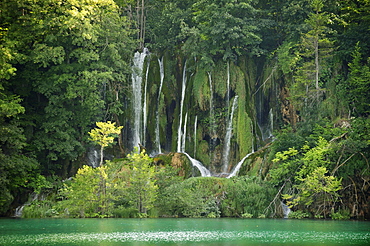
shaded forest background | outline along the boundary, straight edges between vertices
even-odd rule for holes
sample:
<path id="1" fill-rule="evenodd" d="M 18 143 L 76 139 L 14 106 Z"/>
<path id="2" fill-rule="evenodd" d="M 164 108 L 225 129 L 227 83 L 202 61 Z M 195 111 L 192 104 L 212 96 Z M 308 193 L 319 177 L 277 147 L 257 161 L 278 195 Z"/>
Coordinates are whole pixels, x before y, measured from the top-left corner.
<path id="1" fill-rule="evenodd" d="M 153 216 L 217 217 L 222 216 L 259 217 L 276 215 L 276 207 L 281 199 L 295 211 L 297 217 L 369 218 L 370 99 L 370 0 L 289 0 L 285 1 L 227 0 L 65 0 L 5 0 L 0 3 L 0 189 L 0 215 L 7 216 L 13 214 L 16 207 L 26 202 L 29 194 L 55 194 L 54 200 L 63 201 L 55 205 L 40 201 L 35 207 L 43 207 L 52 216 L 69 207 L 70 213 L 78 217 L 147 215 L 151 209 Z M 207 72 L 218 67 L 220 62 L 238 64 L 251 60 L 268 64 L 275 79 L 258 78 L 268 88 L 279 88 L 276 109 L 278 115 L 274 127 L 275 140 L 260 157 L 264 164 L 263 174 L 245 172 L 233 181 L 218 178 L 194 179 L 177 170 L 167 170 L 151 164 L 156 161 L 144 154 L 126 154 L 130 151 L 124 140 L 125 126 L 118 139 L 118 145 L 109 151 L 123 160 L 109 162 L 95 169 L 85 166 L 87 151 L 93 146 L 88 133 L 99 122 L 113 121 L 120 127 L 131 115 L 126 112 L 131 99 L 132 58 L 135 51 L 142 51 L 144 47 L 159 56 L 164 54 L 181 59 L 196 60 L 198 67 Z M 152 184 L 147 196 L 137 195 L 148 187 L 138 181 L 145 179 Z M 93 194 L 90 205 L 85 203 L 73 209 L 87 194 Z M 76 174 L 76 179 L 64 186 L 61 181 Z M 256 192 L 262 195 L 256 201 L 251 198 Z M 261 87 L 254 87 L 249 94 L 255 94 Z M 82 189 L 89 181 L 91 190 Z M 142 177 L 134 180 L 136 170 Z M 76 189 L 84 192 L 74 196 Z"/>

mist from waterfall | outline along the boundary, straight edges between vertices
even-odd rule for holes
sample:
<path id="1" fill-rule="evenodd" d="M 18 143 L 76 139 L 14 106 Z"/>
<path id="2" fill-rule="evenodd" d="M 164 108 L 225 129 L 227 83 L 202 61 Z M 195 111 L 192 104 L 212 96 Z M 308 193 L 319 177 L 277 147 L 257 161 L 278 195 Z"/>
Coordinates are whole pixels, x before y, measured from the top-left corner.
<path id="1" fill-rule="evenodd" d="M 252 153 L 249 153 L 235 166 L 233 170 L 226 178 L 230 178 L 236 176 L 236 175 L 239 171 L 242 165 L 246 159 L 254 153 L 255 152 L 250 152 Z"/>
<path id="2" fill-rule="evenodd" d="M 205 167 L 203 165 L 201 162 L 191 157 L 190 156 L 190 155 L 185 152 L 182 153 L 185 154 L 191 162 L 193 166 L 197 168 L 200 172 L 202 177 L 210 177 L 212 176 L 210 171 Z"/>
<path id="3" fill-rule="evenodd" d="M 178 130 L 177 149 L 178 152 L 182 152 L 182 147 L 181 145 L 183 141 L 182 140 L 183 135 L 182 132 L 182 126 L 183 116 L 182 118 L 183 112 L 183 107 L 185 98 L 186 84 L 186 78 L 187 80 L 186 73 L 186 60 L 183 68 L 182 87 L 181 97 L 180 106 L 179 123 Z"/>
<path id="4" fill-rule="evenodd" d="M 141 143 L 142 135 L 141 137 L 142 131 L 142 112 L 143 108 L 142 101 L 142 88 L 143 70 L 145 59 L 148 53 L 148 49 L 144 47 L 143 52 L 136 52 L 133 59 L 132 74 L 132 78 L 133 104 L 134 120 L 132 129 L 133 131 L 133 136 L 132 143 L 134 147 Z"/>
<path id="5" fill-rule="evenodd" d="M 160 70 L 160 85 L 158 93 L 157 103 L 156 120 L 155 139 L 156 144 L 158 153 L 161 153 L 160 137 L 159 130 L 159 114 L 160 108 L 159 110 L 160 104 L 161 92 L 163 84 L 164 78 L 164 71 L 163 60 L 163 56 L 162 59 L 158 59 L 159 66 Z"/>
<path id="6" fill-rule="evenodd" d="M 148 64 L 147 66 L 145 78 L 144 94 L 143 109 L 143 137 L 142 141 L 144 146 L 146 145 L 146 136 L 147 122 L 147 118 L 148 110 L 147 103 L 148 97 L 147 99 L 148 92 L 147 94 L 148 81 L 148 77 L 150 65 L 150 62 L 146 63 Z"/>
<path id="7" fill-rule="evenodd" d="M 226 132 L 224 141 L 223 158 L 223 163 L 222 172 L 224 173 L 228 172 L 229 163 L 230 147 L 233 127 L 232 125 L 233 121 L 233 117 L 235 109 L 236 109 L 237 105 L 238 96 L 235 96 L 234 98 L 230 116 L 230 118 L 228 119 Z"/>

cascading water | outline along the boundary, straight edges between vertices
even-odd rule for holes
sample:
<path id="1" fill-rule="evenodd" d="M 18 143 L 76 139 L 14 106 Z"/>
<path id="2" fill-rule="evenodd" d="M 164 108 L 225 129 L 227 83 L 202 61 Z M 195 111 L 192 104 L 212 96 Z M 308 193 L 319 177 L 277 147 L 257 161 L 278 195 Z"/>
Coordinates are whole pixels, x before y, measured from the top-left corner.
<path id="1" fill-rule="evenodd" d="M 178 129 L 177 150 L 178 152 L 182 152 L 182 145 L 181 147 L 182 141 L 182 136 L 183 138 L 182 129 L 182 123 L 183 117 L 182 119 L 183 110 L 183 106 L 185 97 L 186 85 L 186 60 L 184 66 L 183 70 L 182 87 L 180 106 L 179 123 Z"/>
<path id="2" fill-rule="evenodd" d="M 100 164 L 100 155 L 99 151 L 96 148 L 92 147 L 88 150 L 87 157 L 87 161 L 88 165 L 93 167 L 95 168 L 99 166 Z"/>
<path id="3" fill-rule="evenodd" d="M 161 60 L 158 59 L 159 66 L 160 70 L 160 85 L 158 93 L 157 105 L 156 118 L 156 124 L 155 135 L 155 139 L 157 147 L 158 153 L 161 153 L 160 137 L 159 132 L 159 110 L 160 104 L 161 92 L 163 84 L 164 78 L 164 71 L 163 60 L 163 56 Z"/>
<path id="4" fill-rule="evenodd" d="M 193 166 L 197 167 L 200 172 L 202 177 L 210 177 L 212 176 L 210 171 L 207 168 L 202 165 L 202 163 L 195 159 L 191 157 L 186 153 L 185 152 L 182 154 L 185 154 L 191 162 Z"/>
<path id="5" fill-rule="evenodd" d="M 196 157 L 197 140 L 197 116 L 195 117 L 194 126 L 194 157 Z"/>
<path id="6" fill-rule="evenodd" d="M 227 95 L 226 100 L 228 111 L 229 109 L 230 93 L 230 64 L 228 61 L 227 66 Z M 229 114 L 229 111 L 228 112 Z"/>
<path id="7" fill-rule="evenodd" d="M 134 147 L 141 143 L 141 138 L 142 128 L 141 130 L 142 123 L 141 119 L 143 106 L 142 103 L 142 87 L 143 69 L 145 58 L 149 52 L 145 47 L 142 53 L 136 52 L 134 56 L 132 70 L 132 79 L 133 101 L 133 109 L 134 115 L 133 132 L 133 136 L 132 143 Z"/>
<path id="8" fill-rule="evenodd" d="M 255 152 L 250 152 L 252 153 L 249 153 L 235 166 L 233 170 L 226 178 L 230 178 L 235 176 L 239 171 L 242 165 L 246 159 L 254 153 Z"/>
<path id="9" fill-rule="evenodd" d="M 186 137 L 186 133 L 187 121 L 188 114 L 186 112 L 185 116 L 184 127 L 182 132 L 183 132 L 181 139 L 182 139 L 181 150 L 181 152 L 185 152 Z"/>
<path id="10" fill-rule="evenodd" d="M 146 140 L 145 135 L 146 137 L 147 121 L 147 92 L 148 82 L 148 78 L 150 63 L 149 61 L 147 66 L 145 80 L 144 94 L 143 111 L 143 137 L 142 141 L 144 146 L 146 145 Z"/>
<path id="11" fill-rule="evenodd" d="M 233 127 L 232 128 L 233 119 L 233 115 L 237 105 L 238 96 L 235 96 L 234 98 L 232 107 L 230 117 L 228 120 L 228 121 L 225 138 L 224 141 L 223 159 L 223 163 L 222 172 L 224 173 L 228 172 L 229 162 L 230 145 Z"/>
<path id="12" fill-rule="evenodd" d="M 288 207 L 290 206 L 288 206 L 282 202 L 281 203 L 281 207 L 283 211 L 283 214 L 284 218 L 288 218 L 289 216 L 290 211 L 291 213 L 291 209 Z"/>
<path id="13" fill-rule="evenodd" d="M 269 134 L 268 138 L 274 137 L 273 136 L 273 123 L 274 117 L 273 119 L 273 114 L 272 107 L 269 112 L 269 116 L 268 129 L 269 132 L 267 133 Z"/>

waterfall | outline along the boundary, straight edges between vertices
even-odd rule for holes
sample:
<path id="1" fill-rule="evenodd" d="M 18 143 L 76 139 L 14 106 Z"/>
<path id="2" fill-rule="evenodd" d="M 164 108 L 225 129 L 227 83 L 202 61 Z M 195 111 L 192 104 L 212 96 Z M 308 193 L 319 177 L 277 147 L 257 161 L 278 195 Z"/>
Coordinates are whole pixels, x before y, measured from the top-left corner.
<path id="1" fill-rule="evenodd" d="M 235 176 L 237 174 L 245 160 L 246 159 L 255 152 L 250 152 L 252 153 L 249 153 L 235 166 L 233 170 L 226 178 L 230 178 Z"/>
<path id="2" fill-rule="evenodd" d="M 158 154 L 159 153 L 161 153 L 160 139 L 159 130 L 159 112 L 160 102 L 161 92 L 163 84 L 164 76 L 163 58 L 163 56 L 161 60 L 158 59 L 159 66 L 160 70 L 160 85 L 158 93 L 157 105 L 156 118 L 156 122 L 155 137 L 155 141 L 157 145 Z"/>
<path id="3" fill-rule="evenodd" d="M 228 62 L 227 65 L 227 95 L 226 100 L 228 111 L 229 109 L 230 93 L 230 62 Z M 229 111 L 228 112 L 229 114 Z"/>
<path id="4" fill-rule="evenodd" d="M 223 159 L 223 165 L 222 172 L 224 173 L 228 172 L 230 148 L 230 145 L 232 133 L 233 126 L 232 128 L 233 119 L 233 115 L 237 105 L 238 96 L 235 96 L 234 98 L 232 107 L 230 117 L 228 120 L 228 121 L 225 138 L 224 140 Z"/>
<path id="5" fill-rule="evenodd" d="M 207 168 L 202 165 L 202 163 L 195 159 L 191 157 L 185 152 L 182 153 L 185 154 L 191 162 L 193 166 L 197 167 L 200 172 L 202 177 L 211 177 L 211 173 L 210 172 Z"/>
<path id="6" fill-rule="evenodd" d="M 182 123 L 183 105 L 184 104 L 186 85 L 186 60 L 184 66 L 183 70 L 182 87 L 181 99 L 180 104 L 179 124 L 178 131 L 177 152 L 181 152 L 182 136 L 182 129 L 181 131 Z"/>
<path id="7" fill-rule="evenodd" d="M 142 103 L 142 85 L 143 69 L 145 58 L 148 53 L 148 51 L 145 47 L 142 53 L 136 52 L 134 56 L 132 70 L 132 79 L 133 101 L 133 111 L 134 115 L 133 132 L 133 138 L 132 142 L 134 147 L 138 145 L 141 141 L 141 129 L 142 123 L 141 119 L 143 106 Z"/>
<path id="8" fill-rule="evenodd" d="M 284 218 L 288 218 L 289 216 L 289 214 L 291 211 L 289 207 L 290 206 L 288 206 L 282 202 L 281 203 L 281 207 L 283 211 L 283 214 Z"/>
<path id="9" fill-rule="evenodd" d="M 194 127 L 194 157 L 196 157 L 196 153 L 197 141 L 197 115 L 195 116 Z"/>
<path id="10" fill-rule="evenodd" d="M 148 80 L 148 76 L 150 64 L 150 62 L 149 61 L 147 66 L 145 80 L 144 94 L 143 111 L 143 141 L 142 139 L 144 147 L 146 144 L 146 138 L 147 120 L 147 92 Z"/>
<path id="11" fill-rule="evenodd" d="M 188 115 L 186 112 L 185 117 L 185 118 L 183 130 L 182 133 L 183 131 L 182 137 L 181 152 L 185 152 L 186 137 L 186 133 L 187 119 L 187 115 Z"/>
<path id="12" fill-rule="evenodd" d="M 39 194 L 35 193 L 31 193 L 29 196 L 29 197 L 28 201 L 24 204 L 20 206 L 17 207 L 14 214 L 14 217 L 19 218 L 21 218 L 23 213 L 24 207 L 27 206 L 32 205 L 30 204 L 36 200 L 44 200 L 46 198 L 42 196 L 41 199 L 39 199 Z"/>
<path id="13" fill-rule="evenodd" d="M 99 166 L 100 164 L 100 154 L 98 150 L 96 148 L 92 147 L 88 149 L 87 156 L 87 161 L 88 165 L 93 167 L 95 168 Z"/>
<path id="14" fill-rule="evenodd" d="M 269 132 L 267 133 L 269 134 L 268 138 L 274 137 L 273 136 L 273 114 L 272 107 L 269 112 L 269 116 L 268 129 Z"/>

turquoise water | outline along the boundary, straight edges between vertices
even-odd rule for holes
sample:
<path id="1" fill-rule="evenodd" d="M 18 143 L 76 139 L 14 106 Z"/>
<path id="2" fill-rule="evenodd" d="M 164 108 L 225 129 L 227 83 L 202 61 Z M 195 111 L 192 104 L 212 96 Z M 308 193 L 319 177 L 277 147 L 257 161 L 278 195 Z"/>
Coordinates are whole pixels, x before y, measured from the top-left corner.
<path id="1" fill-rule="evenodd" d="M 279 219 L 275 220 L 265 219 L 229 219 L 224 218 L 220 219 L 0 219 L 0 245 L 132 245 L 253 245 L 333 245 L 370 245 L 370 223 L 361 221 L 300 220 Z"/>

